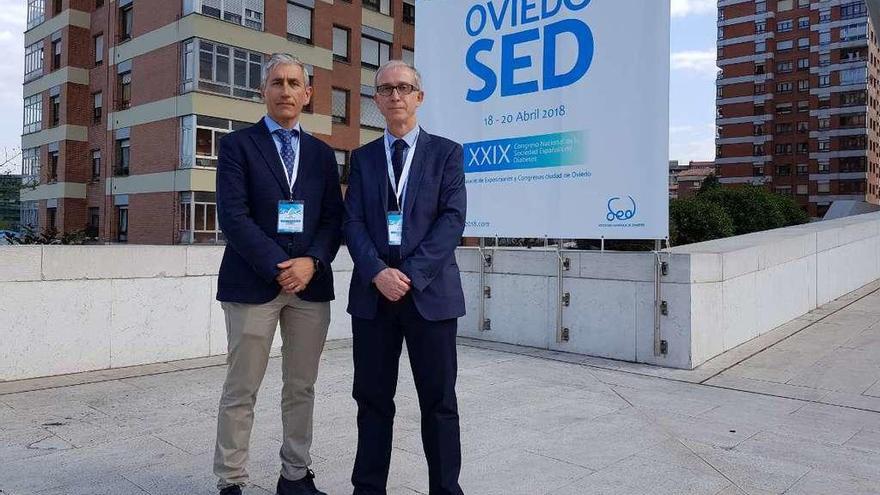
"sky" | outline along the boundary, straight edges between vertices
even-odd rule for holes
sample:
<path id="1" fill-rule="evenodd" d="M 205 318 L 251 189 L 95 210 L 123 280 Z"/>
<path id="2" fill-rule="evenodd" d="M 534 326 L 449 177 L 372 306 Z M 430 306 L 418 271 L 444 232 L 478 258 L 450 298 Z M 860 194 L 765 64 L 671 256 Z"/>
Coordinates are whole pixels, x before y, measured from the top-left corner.
<path id="1" fill-rule="evenodd" d="M 712 160 L 714 155 L 715 75 L 717 0 L 672 0 L 670 120 L 670 159 L 686 162 L 693 160 Z M 0 164 L 19 152 L 22 121 L 22 88 L 24 55 L 23 36 L 26 21 L 25 0 L 0 0 L 0 54 L 6 61 L 0 64 L 0 157 Z M 1 171 L 20 172 L 20 159 L 16 158 Z"/>

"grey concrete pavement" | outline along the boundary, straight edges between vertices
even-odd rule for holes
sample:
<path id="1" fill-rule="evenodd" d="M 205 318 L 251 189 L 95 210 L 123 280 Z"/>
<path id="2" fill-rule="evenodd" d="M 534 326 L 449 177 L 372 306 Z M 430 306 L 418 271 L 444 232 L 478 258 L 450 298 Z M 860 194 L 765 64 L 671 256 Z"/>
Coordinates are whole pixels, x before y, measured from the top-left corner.
<path id="1" fill-rule="evenodd" d="M 464 459 L 462 485 L 468 495 L 697 494 L 879 494 L 880 484 L 880 293 L 872 286 L 805 317 L 763 339 L 763 351 L 747 344 L 691 373 L 473 341 L 461 341 L 459 387 Z M 225 369 L 222 357 L 37 380 L 0 383 L 0 493 L 7 495 L 197 495 L 214 493 L 211 465 L 216 409 Z M 333 343 L 323 355 L 317 393 L 314 459 L 318 485 L 332 495 L 347 494 L 356 438 L 355 407 L 351 395 L 351 352 L 346 343 Z M 403 358 L 389 493 L 401 495 L 427 494 L 427 470 L 422 456 L 417 403 L 411 376 Z M 257 405 L 250 467 L 253 483 L 247 494 L 274 493 L 280 444 L 280 361 L 272 359 Z"/>

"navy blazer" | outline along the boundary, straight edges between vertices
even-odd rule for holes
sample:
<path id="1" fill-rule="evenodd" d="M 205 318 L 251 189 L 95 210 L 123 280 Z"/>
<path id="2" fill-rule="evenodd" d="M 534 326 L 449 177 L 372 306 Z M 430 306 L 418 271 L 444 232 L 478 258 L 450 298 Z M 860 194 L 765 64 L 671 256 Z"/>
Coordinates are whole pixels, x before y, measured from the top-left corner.
<path id="1" fill-rule="evenodd" d="M 412 280 L 412 298 L 421 316 L 431 322 L 460 317 L 465 314 L 465 304 L 455 252 L 464 230 L 466 214 L 466 195 L 462 147 L 451 140 L 429 134 L 422 129 L 417 140 L 405 195 L 403 232 L 400 249 L 401 261 L 400 269 Z M 380 293 L 371 280 L 385 268 L 389 255 L 387 221 L 387 201 L 390 185 L 383 137 L 353 151 L 349 184 L 346 194 L 344 231 L 347 245 L 354 262 L 354 270 L 350 287 L 348 312 L 355 317 L 373 319 L 376 314 Z"/>
<path id="2" fill-rule="evenodd" d="M 331 266 L 340 246 L 343 206 L 337 166 L 333 150 L 320 140 L 304 132 L 300 133 L 300 159 L 297 179 L 291 196 L 284 168 L 273 139 L 266 124 L 262 120 L 253 126 L 230 134 L 221 139 L 217 176 L 217 204 L 219 223 L 227 242 L 219 273 L 217 300 L 222 301 L 256 304 L 268 303 L 279 295 L 281 288 L 275 279 L 280 272 L 276 265 L 291 258 L 309 256 L 319 259 L 321 267 L 305 289 L 297 295 L 305 301 L 324 302 L 334 300 L 333 276 Z M 294 234 L 277 233 L 278 201 L 291 199 L 305 201 L 303 233 Z"/>

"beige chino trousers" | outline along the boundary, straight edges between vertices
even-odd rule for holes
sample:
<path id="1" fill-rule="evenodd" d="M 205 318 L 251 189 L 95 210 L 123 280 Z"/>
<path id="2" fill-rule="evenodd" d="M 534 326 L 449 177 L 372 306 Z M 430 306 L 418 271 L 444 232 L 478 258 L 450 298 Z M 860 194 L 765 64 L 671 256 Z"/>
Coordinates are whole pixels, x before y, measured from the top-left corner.
<path id="1" fill-rule="evenodd" d="M 218 488 L 246 484 L 249 478 L 246 468 L 257 394 L 265 373 L 276 328 L 280 322 L 283 385 L 281 402 L 283 433 L 281 452 L 281 476 L 293 481 L 303 478 L 311 461 L 309 453 L 312 439 L 314 400 L 314 386 L 330 320 L 330 302 L 319 303 L 303 301 L 295 295 L 282 292 L 276 299 L 264 304 L 221 303 L 225 314 L 228 341 L 227 374 L 219 406 L 214 466 L 214 472 L 218 478 Z"/>

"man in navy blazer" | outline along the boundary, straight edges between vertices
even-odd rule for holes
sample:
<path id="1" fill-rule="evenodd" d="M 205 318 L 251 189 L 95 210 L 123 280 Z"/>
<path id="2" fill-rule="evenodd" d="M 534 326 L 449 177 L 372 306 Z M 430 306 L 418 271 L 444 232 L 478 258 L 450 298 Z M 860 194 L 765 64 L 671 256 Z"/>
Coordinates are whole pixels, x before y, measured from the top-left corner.
<path id="1" fill-rule="evenodd" d="M 336 160 L 331 147 L 302 131 L 299 122 L 300 111 L 310 100 L 312 91 L 306 67 L 291 55 L 274 54 L 264 68 L 262 91 L 268 114 L 254 126 L 229 134 L 221 142 L 217 172 L 218 218 L 227 243 L 219 273 L 217 297 L 225 313 L 228 340 L 227 375 L 219 407 L 214 466 L 221 495 L 239 495 L 248 478 L 246 468 L 255 399 L 267 366 L 275 329 L 280 322 L 282 342 L 282 412 L 283 434 L 277 495 L 323 494 L 315 487 L 310 455 L 315 380 L 330 321 L 330 302 L 334 297 L 332 264 L 341 243 L 343 207 Z"/>
<path id="2" fill-rule="evenodd" d="M 458 481 L 461 465 L 460 431 L 455 386 L 457 374 L 456 340 L 457 318 L 465 314 L 464 297 L 455 256 L 465 225 L 466 196 L 461 145 L 442 137 L 431 135 L 417 125 L 416 111 L 424 99 L 419 71 L 402 61 L 389 61 L 377 71 L 375 101 L 387 124 L 383 137 L 355 150 L 345 203 L 346 215 L 344 226 L 346 241 L 355 265 L 350 287 L 348 311 L 352 316 L 354 369 L 353 395 L 357 403 L 358 444 L 352 479 L 355 495 L 385 494 L 391 454 L 395 394 L 402 343 L 406 343 L 422 416 L 421 435 L 428 466 L 430 495 L 462 495 Z"/>

